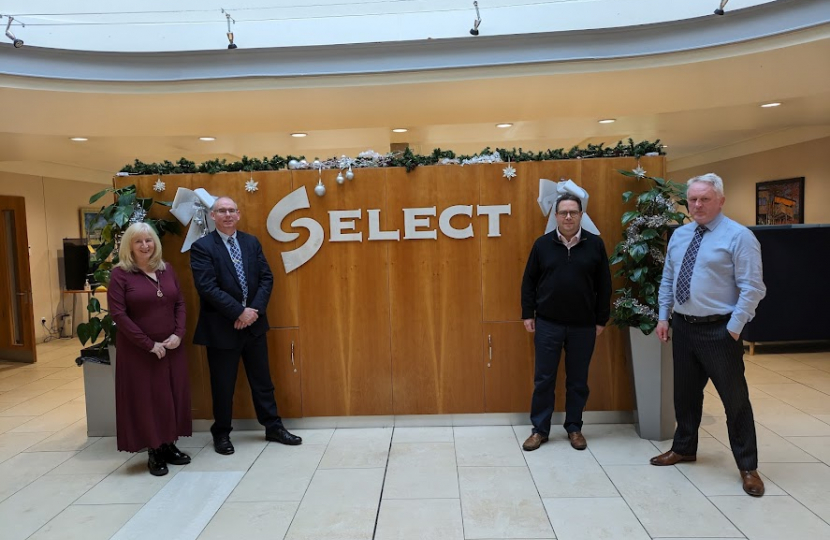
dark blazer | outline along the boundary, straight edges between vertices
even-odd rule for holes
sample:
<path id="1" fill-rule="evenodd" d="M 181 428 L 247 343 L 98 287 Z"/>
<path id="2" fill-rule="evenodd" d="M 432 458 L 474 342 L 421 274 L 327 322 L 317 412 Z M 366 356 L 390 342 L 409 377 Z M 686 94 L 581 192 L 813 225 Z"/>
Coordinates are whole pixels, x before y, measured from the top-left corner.
<path id="1" fill-rule="evenodd" d="M 236 348 L 242 339 L 242 332 L 249 331 L 255 335 L 264 334 L 269 328 L 266 311 L 273 284 L 273 276 L 258 239 L 239 230 L 236 237 L 242 253 L 244 269 L 248 287 L 248 307 L 258 310 L 259 317 L 256 322 L 246 329 L 238 330 L 234 329 L 234 321 L 243 313 L 241 286 L 229 253 L 218 232 L 215 231 L 193 243 L 190 252 L 190 262 L 196 288 L 200 298 L 200 312 L 194 336 L 194 344 L 224 349 Z"/>

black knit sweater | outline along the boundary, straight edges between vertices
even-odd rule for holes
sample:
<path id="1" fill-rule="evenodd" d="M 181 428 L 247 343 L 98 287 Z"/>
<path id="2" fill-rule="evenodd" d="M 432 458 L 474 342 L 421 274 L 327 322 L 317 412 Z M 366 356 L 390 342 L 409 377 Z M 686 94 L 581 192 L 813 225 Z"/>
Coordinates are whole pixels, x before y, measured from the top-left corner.
<path id="1" fill-rule="evenodd" d="M 531 319 L 536 317 L 562 324 L 606 326 L 610 313 L 611 277 L 608 260 L 603 241 L 597 236 L 582 229 L 580 241 L 569 250 L 558 238 L 556 230 L 537 239 L 533 246 L 526 267 L 521 288 L 522 319 Z"/>

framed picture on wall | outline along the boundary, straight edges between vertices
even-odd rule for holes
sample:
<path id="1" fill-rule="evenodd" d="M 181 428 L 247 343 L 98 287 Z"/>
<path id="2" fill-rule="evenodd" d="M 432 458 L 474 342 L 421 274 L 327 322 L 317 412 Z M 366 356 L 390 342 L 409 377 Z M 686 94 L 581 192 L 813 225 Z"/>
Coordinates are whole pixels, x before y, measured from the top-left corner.
<path id="1" fill-rule="evenodd" d="M 89 245 L 95 245 L 101 243 L 101 234 L 103 229 L 106 225 L 106 221 L 99 213 L 100 208 L 90 207 L 80 208 L 80 216 L 81 238 L 89 239 Z"/>
<path id="2" fill-rule="evenodd" d="M 756 183 L 756 225 L 771 225 L 804 224 L 804 177 L 788 179 L 762 182 Z"/>

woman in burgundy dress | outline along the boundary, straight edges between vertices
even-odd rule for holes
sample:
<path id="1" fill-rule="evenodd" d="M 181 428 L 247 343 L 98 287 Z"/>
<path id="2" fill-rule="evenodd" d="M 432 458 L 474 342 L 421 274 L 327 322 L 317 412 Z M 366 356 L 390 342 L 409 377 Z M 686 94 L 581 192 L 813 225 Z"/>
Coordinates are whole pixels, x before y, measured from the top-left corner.
<path id="1" fill-rule="evenodd" d="M 120 262 L 112 269 L 108 295 L 109 310 L 117 328 L 116 351 L 116 408 L 117 446 L 120 451 L 136 452 L 148 448 L 148 467 L 151 474 L 161 476 L 168 473 L 167 463 L 181 465 L 189 463 L 191 458 L 174 445 L 178 437 L 192 435 L 191 398 L 187 360 L 184 348 L 180 346 L 185 333 L 185 305 L 178 281 L 171 267 L 162 260 L 162 248 L 155 230 L 148 223 L 134 223 L 123 234 L 119 251 Z"/>

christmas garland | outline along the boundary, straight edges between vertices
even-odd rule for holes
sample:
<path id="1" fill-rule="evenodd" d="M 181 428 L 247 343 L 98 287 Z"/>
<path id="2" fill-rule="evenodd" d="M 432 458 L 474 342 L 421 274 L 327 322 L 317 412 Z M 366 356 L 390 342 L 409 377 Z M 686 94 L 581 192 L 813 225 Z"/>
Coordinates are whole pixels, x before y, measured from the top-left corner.
<path id="1" fill-rule="evenodd" d="M 244 156 L 240 161 L 230 162 L 224 159 L 208 160 L 198 165 L 192 161 L 182 158 L 175 162 L 165 161 L 161 163 L 144 163 L 137 159 L 121 169 L 119 175 L 153 175 L 233 172 L 272 171 L 287 169 L 304 169 L 311 168 L 334 169 L 382 167 L 405 167 L 408 173 L 420 166 L 443 164 L 458 164 L 537 161 L 594 158 L 625 157 L 639 157 L 649 155 L 665 155 L 659 139 L 654 142 L 644 141 L 635 144 L 631 138 L 628 143 L 618 142 L 616 146 L 593 145 L 589 144 L 584 148 L 575 146 L 566 152 L 563 148 L 529 153 L 517 148 L 510 150 L 498 148 L 493 153 L 489 146 L 474 156 L 456 155 L 453 151 L 436 149 L 429 155 L 415 154 L 408 148 L 402 152 L 390 153 L 384 155 L 371 151 L 363 152 L 356 158 L 332 158 L 322 161 L 316 159 L 310 164 L 303 157 L 290 156 L 284 157 L 277 155 L 260 159 Z"/>

